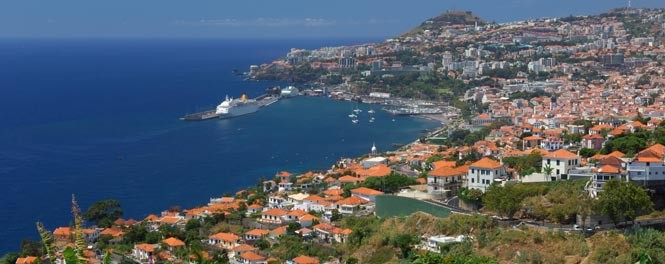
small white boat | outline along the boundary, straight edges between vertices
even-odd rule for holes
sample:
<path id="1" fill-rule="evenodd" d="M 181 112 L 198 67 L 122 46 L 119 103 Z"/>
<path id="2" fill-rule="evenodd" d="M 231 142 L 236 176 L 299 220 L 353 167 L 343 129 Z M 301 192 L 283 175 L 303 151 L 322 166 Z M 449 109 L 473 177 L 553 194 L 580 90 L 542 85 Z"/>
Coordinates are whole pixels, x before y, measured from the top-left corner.
<path id="1" fill-rule="evenodd" d="M 371 109 L 368 111 L 368 113 L 373 114 L 375 113 L 375 110 Z"/>
<path id="2" fill-rule="evenodd" d="M 353 110 L 355 113 L 359 113 L 363 111 L 362 110 L 358 108 L 357 108 Z"/>
<path id="3" fill-rule="evenodd" d="M 353 114 L 347 115 L 351 118 L 357 118 L 357 115 Z"/>
<path id="4" fill-rule="evenodd" d="M 368 121 L 371 123 L 372 123 L 376 120 L 373 118 L 372 118 Z"/>
<path id="5" fill-rule="evenodd" d="M 393 122 L 395 122 L 395 119 L 392 119 Z"/>
<path id="6" fill-rule="evenodd" d="M 358 119 L 354 119 L 351 121 L 355 124 L 358 124 L 359 122 L 359 120 Z"/>

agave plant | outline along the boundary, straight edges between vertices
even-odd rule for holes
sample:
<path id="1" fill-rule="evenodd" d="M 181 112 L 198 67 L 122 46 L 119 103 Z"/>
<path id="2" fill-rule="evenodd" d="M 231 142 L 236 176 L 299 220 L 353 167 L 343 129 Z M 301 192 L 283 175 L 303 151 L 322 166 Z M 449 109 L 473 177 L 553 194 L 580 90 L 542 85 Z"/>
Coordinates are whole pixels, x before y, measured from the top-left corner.
<path id="1" fill-rule="evenodd" d="M 80 208 L 73 193 L 72 196 L 72 212 L 74 219 L 75 229 L 74 234 L 75 238 L 76 254 L 77 258 L 80 263 L 87 263 L 87 259 L 84 254 L 85 246 L 84 236 L 82 231 L 83 227 L 83 220 L 80 214 Z"/>
<path id="2" fill-rule="evenodd" d="M 55 251 L 54 240 L 53 235 L 47 230 L 46 230 L 41 222 L 36 222 L 36 226 L 40 236 L 43 244 L 46 251 L 47 258 L 52 262 L 55 260 L 54 255 Z"/>

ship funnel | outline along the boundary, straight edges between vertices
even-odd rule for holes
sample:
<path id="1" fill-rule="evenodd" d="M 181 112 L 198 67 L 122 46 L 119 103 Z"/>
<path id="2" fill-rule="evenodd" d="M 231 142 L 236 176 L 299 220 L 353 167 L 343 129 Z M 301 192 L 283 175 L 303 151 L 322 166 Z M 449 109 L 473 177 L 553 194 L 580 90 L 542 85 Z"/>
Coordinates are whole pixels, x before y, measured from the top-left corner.
<path id="1" fill-rule="evenodd" d="M 241 97 L 242 102 L 243 101 L 246 101 L 247 100 L 247 96 L 246 93 L 243 93 Z"/>

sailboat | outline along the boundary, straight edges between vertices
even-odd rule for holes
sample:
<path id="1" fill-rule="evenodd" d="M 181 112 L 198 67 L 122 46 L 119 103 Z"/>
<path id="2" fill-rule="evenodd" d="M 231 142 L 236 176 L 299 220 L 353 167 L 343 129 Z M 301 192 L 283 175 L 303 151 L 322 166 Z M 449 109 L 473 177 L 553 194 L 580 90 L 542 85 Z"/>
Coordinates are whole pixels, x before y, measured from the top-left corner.
<path id="1" fill-rule="evenodd" d="M 358 124 L 359 122 L 359 120 L 358 119 L 354 119 L 351 121 L 355 124 Z"/>
<path id="2" fill-rule="evenodd" d="M 373 117 L 371 117 L 369 121 L 370 123 L 371 121 L 371 123 L 375 121 L 375 118 Z"/>
<path id="3" fill-rule="evenodd" d="M 375 110 L 371 109 L 367 112 L 370 114 L 374 114 L 375 112 Z"/>
<path id="4" fill-rule="evenodd" d="M 357 118 L 357 115 L 356 115 L 352 113 L 353 114 L 347 115 L 351 118 Z"/>

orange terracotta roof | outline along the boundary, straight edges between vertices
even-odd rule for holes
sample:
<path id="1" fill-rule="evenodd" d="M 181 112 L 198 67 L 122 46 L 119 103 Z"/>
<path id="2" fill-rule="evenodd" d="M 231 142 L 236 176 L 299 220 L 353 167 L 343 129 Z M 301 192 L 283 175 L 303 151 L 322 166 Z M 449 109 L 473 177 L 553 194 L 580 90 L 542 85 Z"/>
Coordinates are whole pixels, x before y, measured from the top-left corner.
<path id="1" fill-rule="evenodd" d="M 260 261 L 265 260 L 265 257 L 255 253 L 251 251 L 250 251 L 240 254 L 240 258 L 244 259 L 248 261 Z"/>
<path id="2" fill-rule="evenodd" d="M 122 229 L 111 227 L 112 228 L 107 228 L 100 232 L 100 235 L 110 235 L 114 237 L 118 237 L 124 234 L 124 232 Z"/>
<path id="3" fill-rule="evenodd" d="M 617 150 L 618 151 L 615 151 L 607 155 L 608 156 L 613 156 L 617 158 L 621 158 L 625 156 L 625 154 Z"/>
<path id="4" fill-rule="evenodd" d="M 185 246 L 185 243 L 182 241 L 176 238 L 172 237 L 165 239 L 162 241 L 170 247 L 176 247 Z"/>
<path id="5" fill-rule="evenodd" d="M 330 196 L 342 195 L 344 191 L 342 189 L 338 188 L 333 188 L 335 189 L 328 189 L 324 191 L 323 190 L 323 194 Z"/>
<path id="6" fill-rule="evenodd" d="M 494 169 L 499 168 L 502 166 L 501 163 L 490 158 L 486 157 L 485 157 L 480 160 L 471 164 L 469 167 L 483 168 L 488 169 Z"/>
<path id="7" fill-rule="evenodd" d="M 431 171 L 428 175 L 428 176 L 439 177 L 449 177 L 462 175 L 467 173 L 469 171 L 467 170 L 463 170 L 463 171 L 459 169 L 451 167 L 445 167 L 441 168 L 438 168 L 434 170 Z"/>
<path id="8" fill-rule="evenodd" d="M 453 167 L 457 164 L 456 163 L 455 161 L 451 161 L 441 160 L 442 161 L 437 161 L 432 163 L 434 169 L 436 169 L 442 167 Z"/>
<path id="9" fill-rule="evenodd" d="M 613 166 L 608 165 L 604 165 L 606 166 L 603 166 L 596 171 L 599 173 L 605 173 L 616 174 L 620 173 L 620 169 Z"/>
<path id="10" fill-rule="evenodd" d="M 351 193 L 355 193 L 363 195 L 371 196 L 375 196 L 384 194 L 383 192 L 376 190 L 364 187 L 360 187 L 351 190 Z"/>
<path id="11" fill-rule="evenodd" d="M 256 250 L 256 248 L 250 245 L 246 244 L 241 244 L 237 246 L 232 248 L 231 251 L 234 252 L 241 252 L 252 251 Z"/>
<path id="12" fill-rule="evenodd" d="M 319 259 L 314 257 L 305 256 L 304 254 L 293 259 L 292 261 L 297 264 L 319 264 Z"/>
<path id="13" fill-rule="evenodd" d="M 306 214 L 302 216 L 298 219 L 301 221 L 312 221 L 317 220 L 319 219 L 315 216 L 310 214 Z"/>
<path id="14" fill-rule="evenodd" d="M 71 232 L 70 228 L 68 227 L 58 227 L 60 228 L 56 228 L 53 233 L 56 236 L 70 236 Z"/>
<path id="15" fill-rule="evenodd" d="M 314 195 L 310 195 L 304 199 L 302 200 L 307 201 L 313 201 L 313 202 L 317 201 L 324 200 L 324 198 L 315 194 Z"/>
<path id="16" fill-rule="evenodd" d="M 363 181 L 362 179 L 356 177 L 350 176 L 342 176 L 337 180 L 343 183 L 355 183 Z"/>
<path id="17" fill-rule="evenodd" d="M 259 237 L 264 236 L 269 234 L 270 232 L 269 230 L 261 229 L 254 229 L 245 233 L 246 235 L 259 236 Z"/>
<path id="18" fill-rule="evenodd" d="M 16 259 L 16 264 L 35 264 L 37 260 L 37 257 L 33 256 L 26 256 L 28 257 L 23 257 Z"/>
<path id="19" fill-rule="evenodd" d="M 263 215 L 277 216 L 280 217 L 288 214 L 288 211 L 283 210 L 278 208 L 274 208 L 270 209 L 261 213 Z"/>
<path id="20" fill-rule="evenodd" d="M 539 140 L 543 140 L 543 138 L 539 136 L 535 135 L 531 136 L 530 136 L 523 138 L 523 140 L 530 141 Z"/>
<path id="21" fill-rule="evenodd" d="M 355 172 L 359 176 L 372 177 L 372 176 L 376 177 L 380 177 L 389 175 L 392 171 L 390 167 L 389 167 L 385 164 L 381 163 L 383 164 L 378 164 L 367 169 L 360 169 Z"/>
<path id="22" fill-rule="evenodd" d="M 159 219 L 159 217 L 153 214 L 151 214 L 147 216 L 144 220 L 145 221 L 158 221 Z"/>
<path id="23" fill-rule="evenodd" d="M 235 242 L 239 240 L 241 238 L 236 235 L 231 233 L 219 232 L 221 233 L 214 234 L 209 236 L 209 238 L 230 242 Z"/>
<path id="24" fill-rule="evenodd" d="M 272 233 L 270 234 L 281 235 L 287 234 L 286 233 L 287 226 L 285 225 L 286 226 L 281 226 L 274 229 L 270 231 Z"/>
<path id="25" fill-rule="evenodd" d="M 549 151 L 543 149 L 537 148 L 532 148 L 534 149 L 529 149 L 524 151 L 524 153 L 528 155 L 535 152 L 542 154 L 540 155 L 545 155 L 550 152 L 547 152 Z"/>
<path id="26" fill-rule="evenodd" d="M 560 149 L 555 151 L 547 153 L 548 154 L 544 155 L 545 158 L 558 159 L 574 159 L 579 158 L 579 156 L 565 149 Z"/>
<path id="27" fill-rule="evenodd" d="M 356 196 L 352 196 L 347 198 L 336 202 L 337 205 L 357 205 L 366 204 L 367 202 L 367 201 L 363 199 Z"/>
<path id="28" fill-rule="evenodd" d="M 136 244 L 135 247 L 136 248 L 142 251 L 148 252 L 150 253 L 154 252 L 154 247 L 152 245 L 148 244 Z"/>

